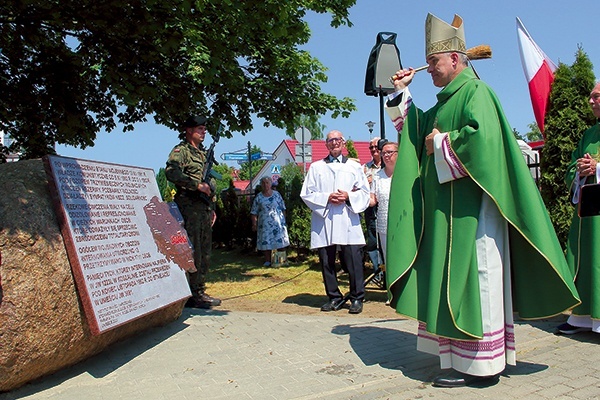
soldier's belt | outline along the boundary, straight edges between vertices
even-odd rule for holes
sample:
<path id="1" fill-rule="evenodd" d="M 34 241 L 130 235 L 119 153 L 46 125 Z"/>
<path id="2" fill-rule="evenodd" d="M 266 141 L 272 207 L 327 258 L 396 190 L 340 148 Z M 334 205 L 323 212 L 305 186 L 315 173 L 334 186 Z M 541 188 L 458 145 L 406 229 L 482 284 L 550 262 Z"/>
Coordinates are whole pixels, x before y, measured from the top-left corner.
<path id="1" fill-rule="evenodd" d="M 197 200 L 201 201 L 209 206 L 212 202 L 212 200 L 204 193 L 200 191 L 196 190 L 189 190 L 179 187 L 178 188 L 178 193 L 182 196 L 187 198 L 191 200 Z"/>

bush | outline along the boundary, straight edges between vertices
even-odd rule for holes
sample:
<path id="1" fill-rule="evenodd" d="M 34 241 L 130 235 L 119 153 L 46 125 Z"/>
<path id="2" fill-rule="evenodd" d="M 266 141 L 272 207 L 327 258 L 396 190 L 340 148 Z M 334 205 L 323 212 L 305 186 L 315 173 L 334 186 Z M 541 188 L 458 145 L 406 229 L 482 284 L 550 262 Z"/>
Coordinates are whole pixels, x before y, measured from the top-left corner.
<path id="1" fill-rule="evenodd" d="M 545 120 L 545 143 L 542 151 L 540 168 L 542 173 L 540 180 L 540 190 L 561 245 L 565 247 L 573 211 L 569 191 L 564 182 L 567 168 L 571 161 L 571 155 L 578 144 L 583 132 L 596 122 L 588 102 L 589 96 L 595 82 L 592 63 L 580 47 L 576 55 L 576 60 L 571 67 L 561 63 L 555 73 L 555 78 L 552 88 L 548 110 Z"/>

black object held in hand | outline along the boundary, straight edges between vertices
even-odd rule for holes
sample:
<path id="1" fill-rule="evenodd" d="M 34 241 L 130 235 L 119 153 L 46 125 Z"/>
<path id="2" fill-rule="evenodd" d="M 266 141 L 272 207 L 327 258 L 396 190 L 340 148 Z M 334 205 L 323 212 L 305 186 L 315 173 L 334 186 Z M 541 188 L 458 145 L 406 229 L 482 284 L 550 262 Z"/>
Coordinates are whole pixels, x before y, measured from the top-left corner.
<path id="1" fill-rule="evenodd" d="M 210 173 L 213 165 L 219 165 L 214 156 L 214 149 L 220 138 L 221 133 L 223 130 L 223 125 L 219 123 L 217 131 L 214 135 L 211 135 L 213 139 L 213 143 L 209 147 L 206 153 L 206 160 L 203 171 L 202 176 L 202 181 L 206 183 L 211 187 L 211 191 L 214 191 L 214 187 L 210 182 Z M 200 197 L 202 201 L 209 205 L 212 203 L 211 197 L 200 191 Z"/>

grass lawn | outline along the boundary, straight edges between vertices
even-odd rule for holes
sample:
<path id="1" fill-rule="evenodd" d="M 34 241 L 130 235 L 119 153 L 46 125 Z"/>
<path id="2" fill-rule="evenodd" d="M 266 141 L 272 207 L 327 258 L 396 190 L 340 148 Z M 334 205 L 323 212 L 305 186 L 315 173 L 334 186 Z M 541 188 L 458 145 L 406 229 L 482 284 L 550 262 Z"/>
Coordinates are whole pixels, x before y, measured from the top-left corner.
<path id="1" fill-rule="evenodd" d="M 288 264 L 280 267 L 263 267 L 263 259 L 262 254 L 247 250 L 218 248 L 212 250 L 211 268 L 208 276 L 207 291 L 210 295 L 221 298 L 225 305 L 234 305 L 244 302 L 244 309 L 249 309 L 248 305 L 256 305 L 257 312 L 267 304 L 270 312 L 279 305 L 291 304 L 318 309 L 327 299 L 324 289 L 320 265 L 316 253 L 312 252 L 308 255 L 298 256 L 294 250 L 287 249 Z M 386 292 L 368 284 L 366 292 L 366 301 L 384 304 L 386 300 Z M 348 275 L 343 273 L 338 276 L 341 290 L 344 294 L 348 292 Z M 370 264 L 365 271 L 365 277 L 371 272 Z"/>

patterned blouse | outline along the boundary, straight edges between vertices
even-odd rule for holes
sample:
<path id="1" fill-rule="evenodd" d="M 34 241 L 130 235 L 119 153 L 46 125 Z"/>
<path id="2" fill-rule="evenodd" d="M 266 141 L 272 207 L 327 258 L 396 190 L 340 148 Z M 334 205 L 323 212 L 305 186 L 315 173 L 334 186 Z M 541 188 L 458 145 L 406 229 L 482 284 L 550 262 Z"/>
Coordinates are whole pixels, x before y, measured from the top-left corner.
<path id="1" fill-rule="evenodd" d="M 373 188 L 371 192 L 375 194 L 378 206 L 377 213 L 377 232 L 385 234 L 387 230 L 388 214 L 388 209 L 391 183 L 392 177 L 387 175 L 384 169 L 380 169 L 374 176 L 373 183 Z"/>
<path id="2" fill-rule="evenodd" d="M 261 191 L 254 199 L 250 213 L 257 216 L 257 250 L 274 250 L 283 248 L 289 246 L 289 239 L 285 217 L 283 212 L 286 208 L 283 200 L 279 192 L 273 191 L 270 197 L 264 196 Z"/>

